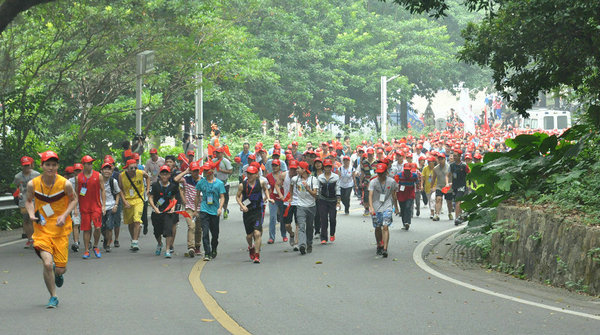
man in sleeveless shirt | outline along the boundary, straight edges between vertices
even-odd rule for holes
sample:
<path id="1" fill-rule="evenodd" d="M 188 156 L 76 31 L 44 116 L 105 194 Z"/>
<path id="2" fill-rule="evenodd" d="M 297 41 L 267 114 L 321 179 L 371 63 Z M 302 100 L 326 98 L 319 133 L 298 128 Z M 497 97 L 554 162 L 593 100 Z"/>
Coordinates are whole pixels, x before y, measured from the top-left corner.
<path id="1" fill-rule="evenodd" d="M 264 212 L 263 202 L 266 198 L 271 203 L 275 202 L 270 196 L 267 182 L 258 178 L 259 170 L 254 166 L 249 166 L 247 170 L 247 179 L 239 184 L 236 199 L 243 214 L 243 218 L 250 257 L 254 263 L 260 263 L 260 253 L 262 233 L 262 219 Z"/>
<path id="2" fill-rule="evenodd" d="M 40 154 L 42 164 L 43 174 L 28 182 L 25 207 L 34 225 L 33 237 L 34 241 L 34 249 L 43 262 L 43 278 L 51 297 L 46 308 L 56 308 L 59 302 L 56 293 L 56 287 L 61 287 L 64 281 L 63 276 L 67 269 L 69 236 L 72 230 L 70 214 L 77 204 L 77 199 L 71 183 L 63 177 L 57 174 L 58 168 L 58 155 L 50 150 Z"/>
<path id="3" fill-rule="evenodd" d="M 83 165 L 83 171 L 77 175 L 77 187 L 76 191 L 78 195 L 79 209 L 81 217 L 81 223 L 80 228 L 83 233 L 84 245 L 85 250 L 82 257 L 84 259 L 90 258 L 90 243 L 93 229 L 94 240 L 93 247 L 93 251 L 96 258 L 101 258 L 101 253 L 98 247 L 101 234 L 102 220 L 102 215 L 105 211 L 106 197 L 104 186 L 104 178 L 98 171 L 94 171 L 92 164 L 94 160 L 91 156 L 87 155 L 80 160 Z"/>

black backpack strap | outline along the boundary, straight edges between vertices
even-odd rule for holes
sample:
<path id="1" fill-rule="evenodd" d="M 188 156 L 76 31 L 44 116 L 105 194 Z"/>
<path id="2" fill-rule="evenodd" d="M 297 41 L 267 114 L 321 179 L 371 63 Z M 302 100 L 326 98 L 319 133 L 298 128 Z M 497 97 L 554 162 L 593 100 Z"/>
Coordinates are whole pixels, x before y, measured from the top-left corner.
<path id="1" fill-rule="evenodd" d="M 127 177 L 130 183 L 130 184 L 136 192 L 139 197 L 143 202 L 144 200 L 144 198 L 143 198 L 135 185 L 132 180 L 127 173 L 126 171 L 125 174 Z"/>

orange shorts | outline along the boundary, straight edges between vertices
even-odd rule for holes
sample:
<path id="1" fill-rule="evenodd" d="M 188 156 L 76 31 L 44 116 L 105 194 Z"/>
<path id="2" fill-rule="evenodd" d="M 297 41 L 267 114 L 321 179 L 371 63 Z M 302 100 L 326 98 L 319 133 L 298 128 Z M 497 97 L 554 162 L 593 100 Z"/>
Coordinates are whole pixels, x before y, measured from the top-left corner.
<path id="1" fill-rule="evenodd" d="M 56 267 L 66 267 L 68 260 L 68 255 L 69 235 L 61 236 L 51 236 L 40 234 L 36 234 L 38 235 L 34 235 L 34 247 L 39 257 L 41 251 L 45 251 L 51 254 L 56 265 Z"/>
<path id="2" fill-rule="evenodd" d="M 102 214 L 101 210 L 97 212 L 87 213 L 80 212 L 81 221 L 80 226 L 80 230 L 83 231 L 87 231 L 91 230 L 92 221 L 95 229 L 100 229 L 102 225 Z"/>

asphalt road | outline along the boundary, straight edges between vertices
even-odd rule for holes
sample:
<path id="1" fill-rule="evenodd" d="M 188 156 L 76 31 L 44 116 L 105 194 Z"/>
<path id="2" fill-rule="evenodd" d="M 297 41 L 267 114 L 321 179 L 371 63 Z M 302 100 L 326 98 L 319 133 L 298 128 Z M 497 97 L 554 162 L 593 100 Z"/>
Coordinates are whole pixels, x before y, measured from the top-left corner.
<path id="1" fill-rule="evenodd" d="M 22 243 L 0 246 L 0 334 L 53 334 L 76 333 L 111 334 L 230 334 L 224 327 L 236 322 L 242 330 L 255 334 L 476 334 L 488 333 L 511 334 L 598 334 L 600 321 L 589 317 L 567 314 L 482 293 L 439 278 L 421 269 L 413 259 L 413 250 L 431 235 L 454 227 L 452 222 L 414 218 L 410 231 L 403 231 L 397 217 L 391 231 L 389 258 L 385 259 L 375 255 L 375 243 L 370 218 L 365 218 L 354 200 L 351 216 L 338 215 L 338 229 L 335 242 L 320 246 L 316 239 L 313 253 L 302 256 L 281 240 L 278 232 L 276 244 L 267 245 L 265 236 L 260 265 L 251 263 L 246 250 L 245 235 L 240 213 L 232 198 L 230 219 L 222 220 L 218 258 L 210 262 L 184 257 L 186 225 L 180 223 L 175 245 L 176 255 L 171 259 L 154 256 L 155 241 L 151 233 L 140 239 L 141 250 L 134 254 L 127 249 L 127 231 L 121 238 L 123 247 L 104 254 L 102 259 L 83 260 L 80 253 L 71 253 L 64 286 L 58 290 L 60 304 L 57 310 L 44 310 L 48 296 L 42 280 L 41 263 L 32 250 L 23 250 Z M 425 246 L 429 266 L 458 280 L 519 298 L 594 315 L 600 315 L 600 299 L 578 295 L 475 268 L 461 268 L 445 260 L 446 251 L 437 240 Z M 219 306 L 206 302 L 206 294 L 212 296 Z M 196 294 L 199 286 L 206 290 L 204 296 Z M 222 319 L 217 312 L 224 312 L 231 320 Z"/>

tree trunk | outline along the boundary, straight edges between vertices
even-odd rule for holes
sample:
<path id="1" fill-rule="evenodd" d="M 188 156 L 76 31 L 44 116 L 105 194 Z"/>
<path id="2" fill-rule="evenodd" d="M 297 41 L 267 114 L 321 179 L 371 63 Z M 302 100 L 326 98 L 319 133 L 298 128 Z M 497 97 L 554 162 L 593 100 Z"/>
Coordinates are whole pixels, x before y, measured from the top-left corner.
<path id="1" fill-rule="evenodd" d="M 0 6 L 0 35 L 4 31 L 12 20 L 20 13 L 34 6 L 55 1 L 56 0 L 5 0 Z"/>

